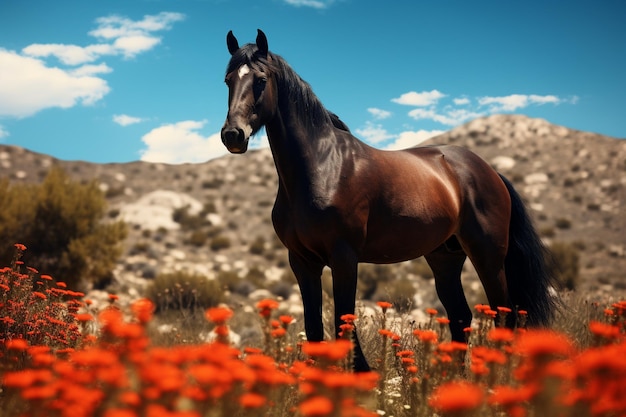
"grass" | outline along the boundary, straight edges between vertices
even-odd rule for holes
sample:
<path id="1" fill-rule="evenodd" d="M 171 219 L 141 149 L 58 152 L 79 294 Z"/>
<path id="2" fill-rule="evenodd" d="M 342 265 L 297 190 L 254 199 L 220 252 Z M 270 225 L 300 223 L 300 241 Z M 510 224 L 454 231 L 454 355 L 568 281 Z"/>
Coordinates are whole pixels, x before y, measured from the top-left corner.
<path id="1" fill-rule="evenodd" d="M 281 314 L 279 301 L 268 299 L 257 302 L 253 311 L 222 305 L 184 316 L 176 325 L 181 328 L 168 341 L 154 330 L 164 319 L 154 316 L 155 304 L 146 298 L 136 301 L 127 312 L 117 307 L 115 294 L 110 296 L 110 306 L 94 312 L 82 293 L 67 291 L 63 284 L 20 263 L 23 245 L 16 245 L 16 256 L 11 265 L 0 270 L 0 416 L 206 417 L 287 416 L 442 416 L 626 416 L 626 301 L 603 305 L 586 302 L 572 295 L 565 299 L 563 314 L 552 329 L 497 328 L 491 307 L 477 304 L 473 327 L 467 329 L 468 343 L 449 342 L 446 319 L 433 309 L 427 309 L 428 320 L 418 324 L 397 313 L 390 303 L 379 302 L 373 315 L 345 316 L 340 340 L 315 343 L 302 340 L 302 318 Z M 356 325 L 368 359 L 375 369 L 368 373 L 351 373 L 352 339 Z M 258 328 L 258 337 L 241 346 L 231 346 L 232 328 L 242 322 Z M 210 333 L 207 341 L 200 341 L 196 328 Z M 513 313 L 500 308 L 500 316 Z"/>

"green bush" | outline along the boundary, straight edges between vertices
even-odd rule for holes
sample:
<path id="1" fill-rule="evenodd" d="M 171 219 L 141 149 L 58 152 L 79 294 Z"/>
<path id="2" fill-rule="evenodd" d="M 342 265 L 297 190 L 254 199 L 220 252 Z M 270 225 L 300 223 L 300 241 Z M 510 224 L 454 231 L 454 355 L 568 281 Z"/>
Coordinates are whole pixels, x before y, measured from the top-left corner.
<path id="1" fill-rule="evenodd" d="M 71 289 L 82 289 L 88 282 L 100 287 L 110 280 L 113 267 L 122 250 L 121 242 L 126 236 L 126 225 L 122 222 L 102 222 L 106 212 L 106 200 L 95 181 L 83 184 L 71 180 L 61 168 L 53 167 L 41 184 L 18 184 L 12 185 L 6 180 L 0 180 L 0 262 L 9 263 L 14 253 L 13 243 L 21 243 L 27 246 L 28 250 L 24 255 L 24 263 L 35 266 L 43 273 L 51 275 L 58 280 L 66 282 Z"/>
<path id="2" fill-rule="evenodd" d="M 222 287 L 218 280 L 211 280 L 202 275 L 179 271 L 171 273 L 158 275 L 148 288 L 147 295 L 155 304 L 157 313 L 169 310 L 186 310 L 193 311 L 199 309 L 204 309 L 215 306 L 224 301 L 224 292 Z"/>

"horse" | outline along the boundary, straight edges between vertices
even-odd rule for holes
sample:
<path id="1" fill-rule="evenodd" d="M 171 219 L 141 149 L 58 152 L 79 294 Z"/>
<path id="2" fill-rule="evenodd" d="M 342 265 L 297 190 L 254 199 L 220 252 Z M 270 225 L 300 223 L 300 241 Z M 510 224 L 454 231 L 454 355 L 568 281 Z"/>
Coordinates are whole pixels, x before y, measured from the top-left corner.
<path id="1" fill-rule="evenodd" d="M 227 35 L 227 46 L 231 56 L 224 81 L 228 87 L 228 113 L 220 135 L 223 143 L 232 154 L 246 153 L 250 137 L 265 127 L 279 180 L 277 193 L 271 216 L 276 234 L 288 250 L 289 263 L 300 289 L 303 305 L 306 337 L 310 341 L 323 341 L 321 273 L 326 265 L 332 272 L 335 329 L 338 335 L 343 315 L 355 313 L 358 263 L 390 264 L 414 259 L 424 256 L 433 273 L 438 296 L 447 313 L 451 337 L 455 341 L 465 342 L 464 329 L 471 325 L 472 314 L 463 291 L 460 274 L 467 257 L 474 265 L 491 306 L 526 310 L 528 325 L 546 325 L 553 314 L 555 302 L 550 293 L 554 278 L 547 260 L 547 251 L 536 232 L 522 199 L 508 180 L 477 155 L 466 148 L 455 146 L 420 146 L 394 151 L 378 150 L 357 139 L 339 117 L 325 108 L 309 86 L 282 57 L 269 51 L 266 35 L 259 29 L 255 42 L 240 46 L 231 30 Z M 354 339 L 354 371 L 370 370 L 356 335 Z M 514 326 L 516 313 L 507 315 L 507 325 Z"/>

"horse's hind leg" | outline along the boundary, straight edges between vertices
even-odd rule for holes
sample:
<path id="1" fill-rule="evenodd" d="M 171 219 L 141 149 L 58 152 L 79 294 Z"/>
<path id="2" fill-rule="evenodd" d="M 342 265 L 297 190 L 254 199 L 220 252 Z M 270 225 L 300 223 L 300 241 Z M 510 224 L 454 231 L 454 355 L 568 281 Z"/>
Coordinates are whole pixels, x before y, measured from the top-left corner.
<path id="1" fill-rule="evenodd" d="M 440 300 L 446 310 L 450 322 L 449 326 L 450 328 L 452 340 L 460 342 L 465 342 L 465 338 L 464 329 L 471 325 L 472 314 L 467 302 L 461 283 L 461 272 L 467 256 L 461 251 L 450 252 L 444 245 L 439 248 L 425 257 L 434 274 L 436 290 Z"/>

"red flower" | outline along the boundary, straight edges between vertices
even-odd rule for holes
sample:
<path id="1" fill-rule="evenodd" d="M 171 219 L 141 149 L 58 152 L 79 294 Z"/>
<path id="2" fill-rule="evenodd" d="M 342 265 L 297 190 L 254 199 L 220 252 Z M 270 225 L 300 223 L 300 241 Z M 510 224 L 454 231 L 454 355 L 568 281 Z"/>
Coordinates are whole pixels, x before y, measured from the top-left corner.
<path id="1" fill-rule="evenodd" d="M 432 308 L 427 308 L 426 311 L 427 314 L 431 316 L 435 316 L 439 313 L 438 312 L 436 309 Z"/>
<path id="2" fill-rule="evenodd" d="M 262 406 L 266 403 L 266 399 L 263 395 L 251 392 L 247 392 L 249 393 L 245 393 L 239 397 L 239 401 L 240 405 L 244 408 L 258 408 Z"/>
<path id="3" fill-rule="evenodd" d="M 381 301 L 377 302 L 377 304 L 383 311 L 384 314 L 387 310 L 388 309 L 392 307 L 392 304 L 388 302 L 384 301 Z"/>
<path id="4" fill-rule="evenodd" d="M 326 416 L 330 414 L 333 410 L 334 406 L 331 400 L 323 396 L 316 396 L 302 402 L 299 408 L 302 415 L 306 417 L 313 416 Z"/>
<path id="5" fill-rule="evenodd" d="M 271 312 L 279 307 L 279 303 L 277 301 L 270 299 L 262 299 L 264 300 L 260 300 L 257 304 L 257 309 L 259 310 L 259 314 L 263 317 L 265 318 L 269 318 L 271 314 Z"/>
<path id="6" fill-rule="evenodd" d="M 446 413 L 453 412 L 457 412 L 472 411 L 478 408 L 482 404 L 484 396 L 483 389 L 479 386 L 463 381 L 453 381 L 441 385 L 435 389 L 429 400 L 429 405 L 437 411 Z"/>
<path id="7" fill-rule="evenodd" d="M 143 298 L 136 301 L 131 305 L 131 309 L 133 313 L 139 322 L 143 323 L 147 323 L 152 319 L 152 315 L 155 309 L 154 303 L 150 300 L 146 298 Z"/>
<path id="8" fill-rule="evenodd" d="M 208 320 L 213 323 L 219 325 L 223 324 L 229 319 L 233 316 L 233 312 L 230 308 L 226 307 L 214 307 L 206 310 L 205 315 Z"/>

